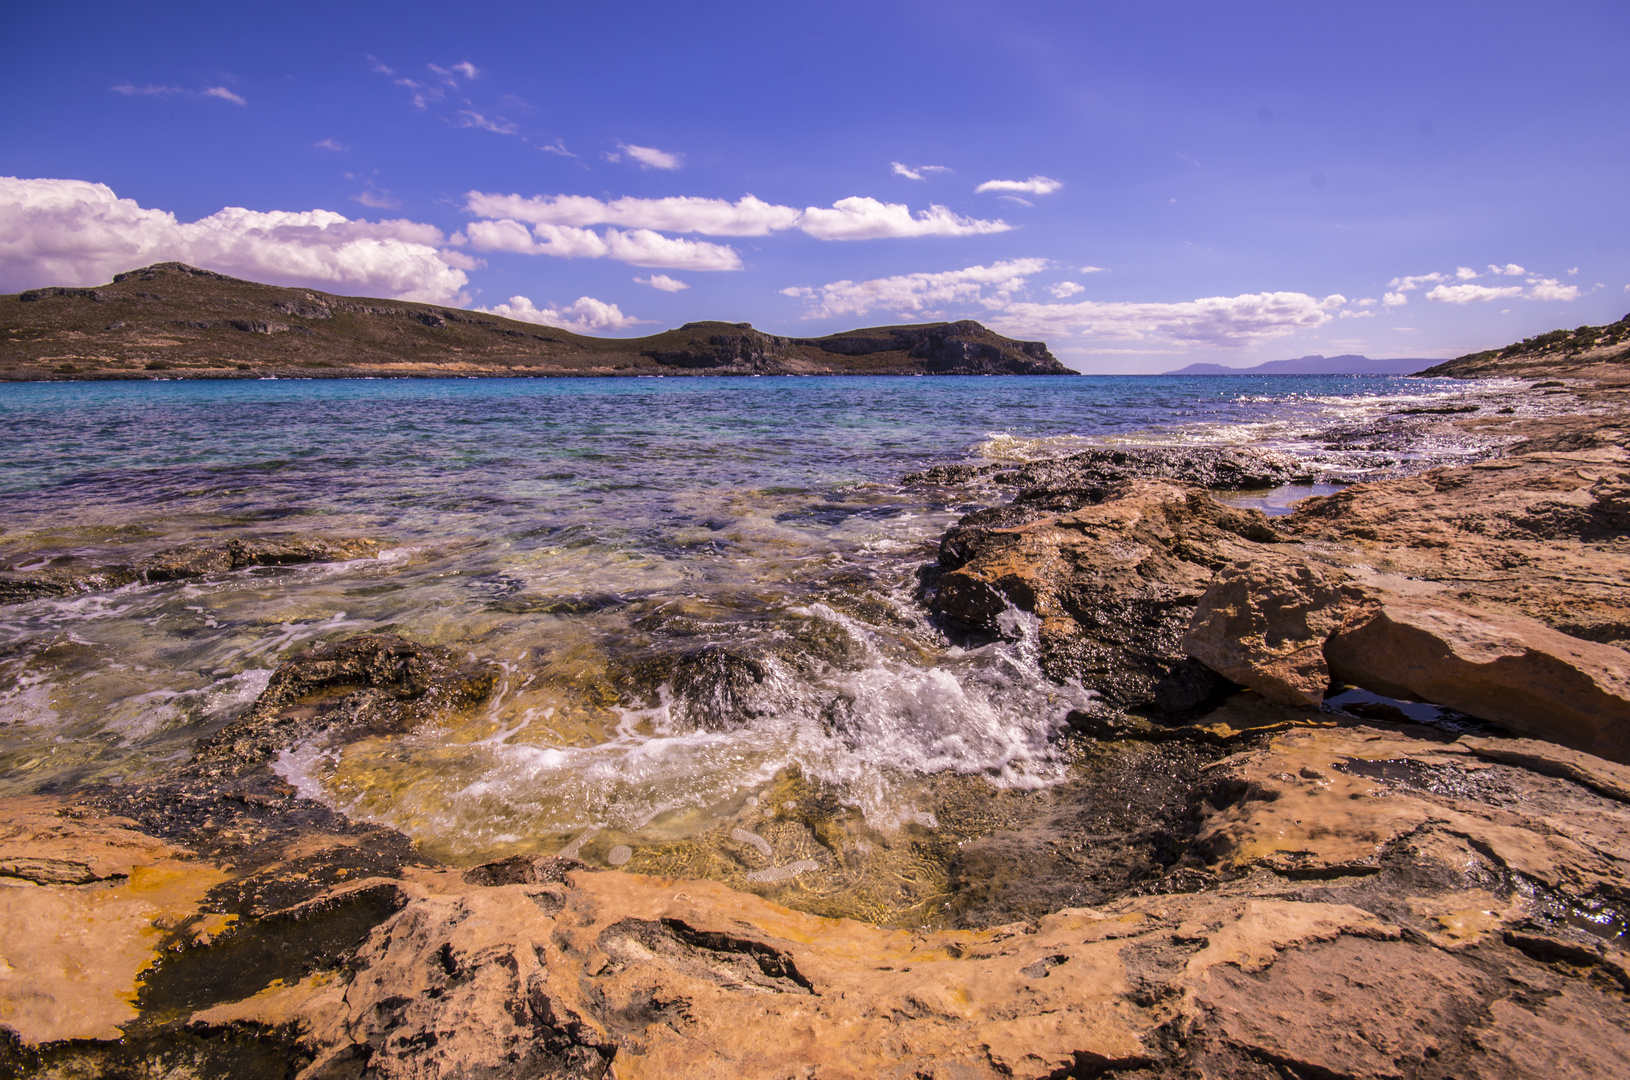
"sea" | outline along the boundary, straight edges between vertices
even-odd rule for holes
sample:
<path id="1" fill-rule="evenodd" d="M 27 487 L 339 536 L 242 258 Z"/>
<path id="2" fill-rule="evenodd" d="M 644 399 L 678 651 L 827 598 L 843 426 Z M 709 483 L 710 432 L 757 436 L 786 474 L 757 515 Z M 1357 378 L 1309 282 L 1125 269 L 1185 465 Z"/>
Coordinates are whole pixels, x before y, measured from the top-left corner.
<path id="1" fill-rule="evenodd" d="M 498 690 L 486 705 L 405 735 L 289 747 L 276 769 L 305 795 L 409 833 L 429 855 L 463 865 L 514 852 L 670 850 L 716 831 L 797 779 L 877 836 L 936 827 L 933 779 L 950 776 L 994 792 L 1042 789 L 1069 774 L 1059 732 L 1094 687 L 1050 681 L 1038 668 L 1032 617 L 1010 611 L 1000 640 L 978 643 L 949 636 L 924 607 L 918 585 L 944 531 L 963 515 L 1012 495 L 994 486 L 937 487 L 902 479 L 933 464 L 1025 462 L 1102 446 L 1240 443 L 1275 448 L 1306 459 L 1316 484 L 1228 496 L 1273 515 L 1343 484 L 1491 451 L 1472 437 L 1365 438 L 1388 418 L 1454 408 L 1539 412 L 1545 400 L 1516 384 L 1380 376 L 1086 377 L 774 377 L 76 382 L 0 384 L 0 564 L 21 572 L 59 558 L 119 564 L 184 544 L 292 533 L 377 540 L 378 556 L 331 564 L 270 568 L 0 607 L 0 796 L 70 790 L 90 782 L 137 782 L 185 760 L 193 741 L 243 712 L 282 661 L 312 644 L 366 632 L 390 632 L 499 665 Z"/>

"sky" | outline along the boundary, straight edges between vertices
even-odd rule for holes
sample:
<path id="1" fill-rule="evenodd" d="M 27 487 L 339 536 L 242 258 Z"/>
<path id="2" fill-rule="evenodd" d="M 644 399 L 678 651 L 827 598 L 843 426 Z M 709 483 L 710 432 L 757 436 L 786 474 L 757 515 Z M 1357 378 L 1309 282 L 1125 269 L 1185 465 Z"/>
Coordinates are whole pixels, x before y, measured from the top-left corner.
<path id="1" fill-rule="evenodd" d="M 757 3 L 86 3 L 72 14 L 38 3 L 9 9 L 0 119 L 0 291 L 103 283 L 121 271 L 170 258 L 267 283 L 470 307 L 601 336 L 640 336 L 704 318 L 748 323 L 772 333 L 810 337 L 854 327 L 972 318 L 1013 337 L 1044 340 L 1065 364 L 1092 373 L 1152 373 L 1199 361 L 1241 366 L 1307 354 L 1447 358 L 1561 327 L 1610 322 L 1630 311 L 1630 118 L 1630 3 L 1381 0 L 1355 5 L 1208 0 Z"/>

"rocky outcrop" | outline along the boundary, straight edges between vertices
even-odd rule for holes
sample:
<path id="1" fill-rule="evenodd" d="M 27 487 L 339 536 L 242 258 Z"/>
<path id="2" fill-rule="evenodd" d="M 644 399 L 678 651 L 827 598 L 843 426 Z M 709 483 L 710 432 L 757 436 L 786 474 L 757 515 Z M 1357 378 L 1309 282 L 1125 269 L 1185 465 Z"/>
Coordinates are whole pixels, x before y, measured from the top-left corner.
<path id="1" fill-rule="evenodd" d="M 1630 1052 L 1630 959 L 1623 950 L 1624 882 L 1630 869 L 1630 806 L 1556 773 L 1612 777 L 1613 766 L 1519 742 L 1512 751 L 1540 770 L 1498 760 L 1504 740 L 1448 741 L 1419 729 L 1336 723 L 1328 714 L 1285 712 L 1293 727 L 1211 766 L 1195 789 L 1192 838 L 1161 888 L 1129 893 L 1018 923 L 966 930 L 893 929 L 802 914 L 711 882 L 648 877 L 529 857 L 462 871 L 409 863 L 223 912 L 245 888 L 237 863 L 154 838 L 96 808 L 50 800 L 0 802 L 0 866 L 36 865 L 74 849 L 110 876 L 83 885 L 55 878 L 0 889 L 0 1026 L 0 1068 L 21 1076 L 116 1074 L 163 1063 L 168 1076 L 553 1077 L 878 1076 L 1042 1077 L 1121 1072 L 1150 1077 L 1295 1075 L 1352 1078 L 1611 1076 Z M 261 884 L 323 876 L 310 858 L 259 866 Z"/>
<path id="2" fill-rule="evenodd" d="M 34 557 L 29 568 L 0 571 L 0 604 L 101 592 L 138 582 L 149 583 L 188 580 L 256 567 L 283 566 L 341 561 L 375 556 L 381 548 L 375 541 L 358 538 L 336 539 L 296 536 L 255 539 L 232 539 L 220 544 L 191 544 L 150 555 L 131 564 L 89 565 L 78 556 Z"/>
<path id="3" fill-rule="evenodd" d="M 215 778 L 238 775 L 268 763 L 278 752 L 319 733 L 332 742 L 347 741 L 367 735 L 406 732 L 430 719 L 483 701 L 495 687 L 495 669 L 490 665 L 460 661 L 446 650 L 418 644 L 391 634 L 368 634 L 312 647 L 279 666 L 252 707 L 223 730 L 201 742 L 188 772 Z"/>
<path id="4" fill-rule="evenodd" d="M 1225 507 L 1196 484 L 1174 480 L 1125 478 L 1135 464 L 1116 454 L 1086 454 L 1054 465 L 1044 473 L 1053 484 L 1023 489 L 1011 503 L 968 515 L 943 537 L 930 602 L 934 610 L 961 626 L 992 633 L 1009 607 L 1037 616 L 1044 668 L 1055 678 L 1076 680 L 1097 692 L 1106 707 L 1181 715 L 1205 703 L 1227 685 L 1184 653 L 1181 644 L 1194 610 L 1217 570 L 1277 538 L 1262 514 Z M 1186 457 L 1156 459 L 1180 476 L 1233 480 L 1237 475 L 1225 454 L 1192 454 Z"/>

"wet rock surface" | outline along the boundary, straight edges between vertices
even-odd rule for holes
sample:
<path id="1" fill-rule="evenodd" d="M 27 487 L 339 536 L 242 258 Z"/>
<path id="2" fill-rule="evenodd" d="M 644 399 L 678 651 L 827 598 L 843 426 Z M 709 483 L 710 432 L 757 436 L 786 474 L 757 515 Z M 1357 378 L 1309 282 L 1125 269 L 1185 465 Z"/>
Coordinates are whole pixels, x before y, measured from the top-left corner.
<path id="1" fill-rule="evenodd" d="M 99 565 L 79 554 L 34 554 L 22 565 L 0 570 L 0 605 L 104 592 L 135 583 L 155 583 L 193 580 L 256 567 L 270 567 L 341 561 L 376 556 L 381 546 L 368 539 L 289 536 L 253 539 L 231 539 L 217 545 L 193 544 L 158 552 L 128 564 Z"/>
<path id="2" fill-rule="evenodd" d="M 969 929 L 899 930 L 799 913 L 713 882 L 591 870 L 574 860 L 523 856 L 461 872 L 409 860 L 297 889 L 258 907 L 223 904 L 247 879 L 242 862 L 149 835 L 141 824 L 80 800 L 8 800 L 3 815 L 0 950 L 12 966 L 0 975 L 0 1061 L 12 1074 L 355 1077 L 761 1075 L 1040 1077 L 1109 1070 L 1148 1076 L 1527 1077 L 1612 1075 L 1630 1048 L 1630 957 L 1626 957 L 1630 804 L 1602 792 L 1625 782 L 1623 768 L 1533 741 L 1474 738 L 1245 702 L 1227 716 L 1256 730 L 1198 755 L 1172 743 L 1153 756 L 1125 745 L 1127 767 L 1173 811 L 1164 822 L 1087 789 L 1049 793 L 1058 837 L 999 831 L 963 848 L 956 866 Z M 1153 869 L 1120 878 L 1092 870 L 1089 848 L 1118 830 L 1137 834 Z M 315 864 L 290 858 L 258 871 L 310 883 Z M 84 872 L 14 875 L 77 851 Z M 303 851 L 340 835 L 307 828 Z M 1047 890 L 1073 879 L 1075 895 Z"/>

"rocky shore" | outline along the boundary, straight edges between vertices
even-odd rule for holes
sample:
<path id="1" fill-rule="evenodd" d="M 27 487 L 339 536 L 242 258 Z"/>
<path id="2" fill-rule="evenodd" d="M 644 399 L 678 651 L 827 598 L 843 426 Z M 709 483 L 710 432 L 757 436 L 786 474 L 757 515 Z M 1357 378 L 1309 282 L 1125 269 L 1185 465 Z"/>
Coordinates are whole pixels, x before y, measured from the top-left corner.
<path id="1" fill-rule="evenodd" d="M 1536 355 L 1521 372 L 1571 397 L 1565 414 L 1532 420 L 1470 412 L 1399 419 L 1475 438 L 1487 451 L 1301 501 L 1290 514 L 1267 518 L 1239 493 L 1309 477 L 1309 463 L 1244 449 L 1099 451 L 1023 466 L 930 469 L 909 482 L 995 494 L 945 535 L 920 598 L 970 642 L 1002 634 L 1009 604 L 1036 617 L 1045 671 L 1099 690 L 1070 720 L 1077 763 L 1068 782 L 986 803 L 984 825 L 931 852 L 945 867 L 944 917 L 895 927 L 790 910 L 768 877 L 744 886 L 611 870 L 616 855 L 579 850 L 453 869 L 420 856 L 406 837 L 305 800 L 271 768 L 280 752 L 317 733 L 335 744 L 426 724 L 492 693 L 492 664 L 381 633 L 330 641 L 287 660 L 248 709 L 159 778 L 0 801 L 0 1073 L 29 1076 L 459 1077 L 1612 1077 L 1630 1060 L 1630 384 L 1615 343 L 1570 354 L 1566 374 Z M 152 574 L 172 565 L 213 573 L 294 555 L 249 537 L 236 548 L 171 554 L 128 567 L 51 568 L 7 580 L 8 598 L 108 587 L 96 574 Z M 762 819 L 820 844 L 825 827 L 801 793 Z M 340 541 L 310 557 L 349 557 Z"/>

